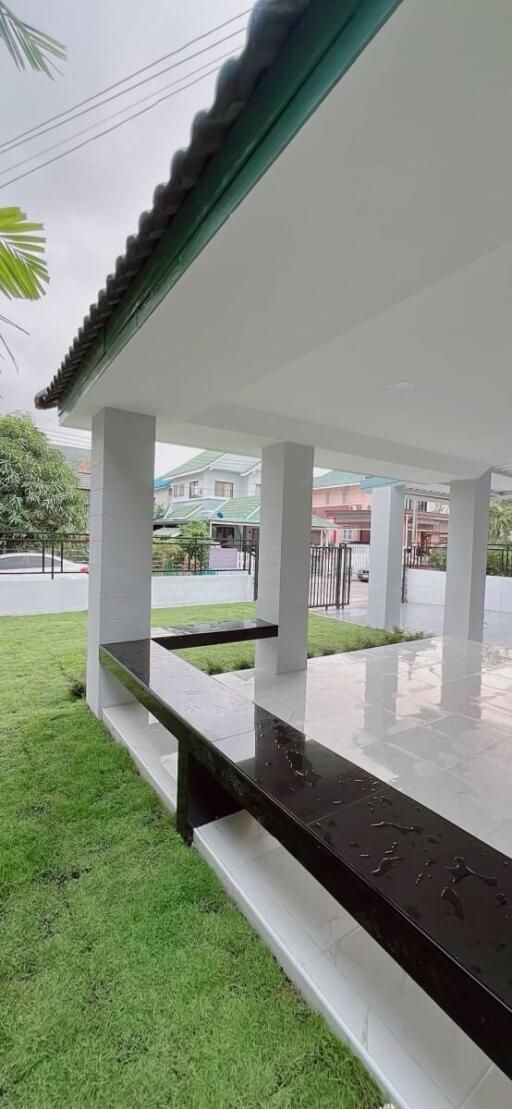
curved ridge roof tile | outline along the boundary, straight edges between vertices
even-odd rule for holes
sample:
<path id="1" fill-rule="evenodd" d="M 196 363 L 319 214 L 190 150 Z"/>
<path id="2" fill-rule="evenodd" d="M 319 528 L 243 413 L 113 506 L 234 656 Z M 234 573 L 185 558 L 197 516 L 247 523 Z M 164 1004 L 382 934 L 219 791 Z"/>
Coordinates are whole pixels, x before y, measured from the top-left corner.
<path id="1" fill-rule="evenodd" d="M 84 359 L 136 276 L 140 273 L 188 194 L 197 182 L 206 164 L 221 145 L 227 132 L 249 99 L 262 74 L 275 59 L 291 30 L 312 0 L 258 0 L 250 16 L 246 45 L 238 57 L 228 59 L 219 71 L 213 102 L 209 109 L 199 111 L 192 122 L 189 146 L 173 154 L 168 181 L 157 186 L 154 192 L 152 208 L 140 215 L 137 234 L 127 237 L 125 253 L 117 258 L 113 272 L 107 276 L 104 289 L 100 290 L 59 369 L 48 386 L 35 395 L 35 404 L 38 409 L 47 409 L 57 405 L 77 375 Z"/>

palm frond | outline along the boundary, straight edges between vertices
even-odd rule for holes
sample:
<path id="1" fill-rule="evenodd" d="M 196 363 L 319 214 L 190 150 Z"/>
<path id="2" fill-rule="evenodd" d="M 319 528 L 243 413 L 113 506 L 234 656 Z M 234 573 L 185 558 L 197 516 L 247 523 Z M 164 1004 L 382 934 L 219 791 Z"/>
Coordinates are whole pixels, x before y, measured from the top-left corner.
<path id="1" fill-rule="evenodd" d="M 3 362 L 5 356 L 2 352 L 2 348 L 6 351 L 17 373 L 19 373 L 19 368 L 15 356 L 1 331 L 0 332 L 0 358 Z M 27 335 L 29 335 L 25 328 L 4 316 L 0 314 L 0 323 L 6 323 Z"/>
<path id="2" fill-rule="evenodd" d="M 0 291 L 9 298 L 37 299 L 44 294 L 49 278 L 46 263 L 43 256 L 45 241 L 42 224 L 28 221 L 25 214 L 18 207 L 0 208 Z"/>
<path id="3" fill-rule="evenodd" d="M 0 40 L 3 41 L 18 69 L 24 69 L 28 67 L 52 77 L 52 71 L 57 70 L 55 59 L 65 60 L 66 54 L 65 47 L 57 40 L 22 20 L 4 3 L 0 0 Z"/>

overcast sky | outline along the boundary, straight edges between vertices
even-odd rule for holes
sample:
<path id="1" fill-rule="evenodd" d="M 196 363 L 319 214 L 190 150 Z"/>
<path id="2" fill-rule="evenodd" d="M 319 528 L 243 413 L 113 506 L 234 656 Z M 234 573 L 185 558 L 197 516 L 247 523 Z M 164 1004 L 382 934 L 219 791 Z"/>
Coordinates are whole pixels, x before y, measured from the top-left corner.
<path id="1" fill-rule="evenodd" d="M 0 311 L 30 331 L 29 337 L 3 328 L 19 364 L 19 376 L 7 362 L 2 362 L 0 409 L 33 411 L 33 394 L 47 383 L 57 369 L 89 307 L 125 245 L 126 236 L 136 230 L 140 211 L 150 207 L 155 186 L 168 178 L 170 161 L 175 150 L 188 144 L 191 121 L 195 112 L 211 103 L 215 78 L 209 77 L 123 127 L 29 177 L 0 190 L 0 206 L 19 205 L 31 219 L 43 221 L 47 237 L 47 256 L 51 279 L 47 295 L 40 302 L 0 301 Z M 10 4 L 17 15 L 64 42 L 69 56 L 54 81 L 30 71 L 18 73 L 4 47 L 0 45 L 0 102 L 2 106 L 2 142 L 51 117 L 251 6 L 251 0 L 157 0 L 141 5 L 139 0 L 13 0 Z M 108 105 L 17 149 L 0 153 L 0 171 L 102 119 L 162 85 L 243 43 L 243 34 Z M 157 450 L 157 473 L 191 456 L 191 449 L 161 445 Z M 247 23 L 246 17 L 189 50 L 197 50 Z M 35 417 L 42 427 L 57 426 L 56 413 L 48 412 Z M 33 166 L 33 162 L 10 173 L 0 173 L 0 183 Z M 159 69 L 177 59 L 168 59 Z"/>

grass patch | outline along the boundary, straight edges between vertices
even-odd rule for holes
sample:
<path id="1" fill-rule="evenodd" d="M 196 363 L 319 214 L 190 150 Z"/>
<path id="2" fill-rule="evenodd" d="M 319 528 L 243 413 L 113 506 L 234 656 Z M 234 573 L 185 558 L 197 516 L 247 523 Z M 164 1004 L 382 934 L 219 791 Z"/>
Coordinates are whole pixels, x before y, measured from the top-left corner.
<path id="1" fill-rule="evenodd" d="M 376 1109 L 380 1101 L 375 1084 L 350 1052 L 303 1003 L 199 856 L 182 845 L 171 819 L 136 772 L 126 752 L 110 741 L 73 687 L 84 670 L 85 614 L 0 619 L 0 978 L 0 1101 L 6 1109 L 268 1109 Z M 312 616 L 312 649 L 344 649 L 358 641 L 354 628 Z M 154 623 L 193 619 L 191 611 L 155 612 Z M 222 651 L 250 665 L 248 649 L 242 644 Z M 211 648 L 194 660 L 204 668 L 216 664 Z M 211 619 L 229 615 L 234 608 L 223 606 Z"/>
<path id="2" fill-rule="evenodd" d="M 348 651 L 360 650 L 391 643 L 422 638 L 424 633 L 414 632 L 405 632 L 399 629 L 387 631 L 350 623 L 310 613 L 308 632 L 308 658 Z M 252 668 L 254 664 L 254 643 L 222 644 L 198 648 L 191 648 L 177 653 L 194 665 L 210 674 L 242 669 Z M 231 617 L 255 616 L 255 604 L 249 603 L 214 605 L 197 607 L 156 610 L 153 615 L 156 624 L 187 623 L 202 620 L 221 620 Z"/>

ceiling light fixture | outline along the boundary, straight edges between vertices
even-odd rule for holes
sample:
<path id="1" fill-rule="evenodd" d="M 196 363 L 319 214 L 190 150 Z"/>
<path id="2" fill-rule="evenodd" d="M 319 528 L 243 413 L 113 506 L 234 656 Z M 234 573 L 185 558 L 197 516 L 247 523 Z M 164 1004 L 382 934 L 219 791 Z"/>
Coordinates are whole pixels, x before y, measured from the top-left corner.
<path id="1" fill-rule="evenodd" d="M 401 380 L 391 383 L 389 386 L 390 389 L 399 390 L 411 390 L 416 388 L 416 383 L 406 380 Z"/>

